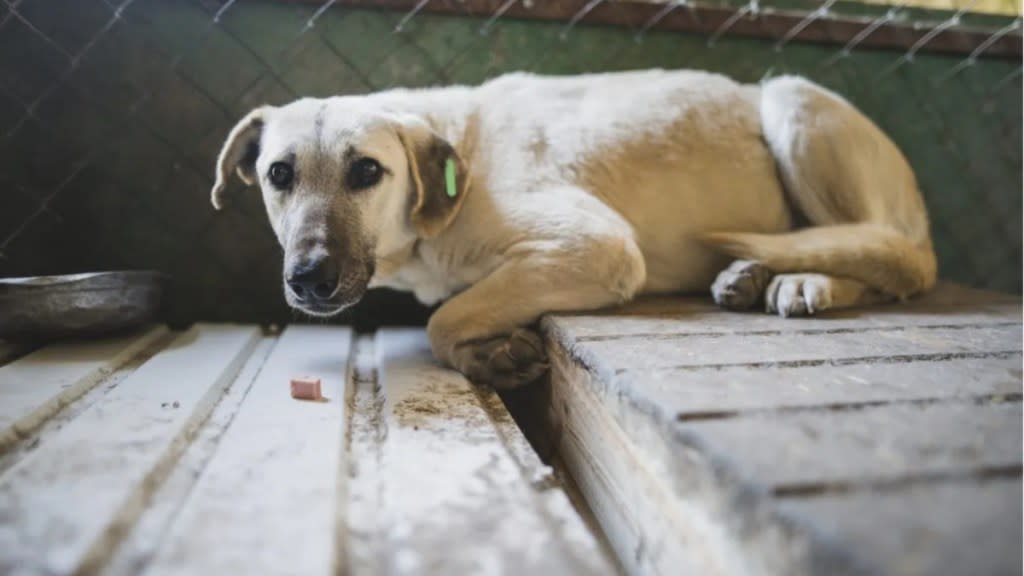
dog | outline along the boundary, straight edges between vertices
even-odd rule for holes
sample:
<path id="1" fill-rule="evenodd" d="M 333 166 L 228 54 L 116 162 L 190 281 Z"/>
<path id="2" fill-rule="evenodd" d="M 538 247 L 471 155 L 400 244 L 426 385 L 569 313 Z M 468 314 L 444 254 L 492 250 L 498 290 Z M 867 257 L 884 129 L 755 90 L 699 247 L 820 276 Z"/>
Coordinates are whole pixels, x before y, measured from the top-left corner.
<path id="1" fill-rule="evenodd" d="M 230 202 L 228 184 L 232 170 L 248 185 L 259 184 L 272 228 L 284 249 L 283 288 L 289 304 L 312 315 L 332 315 L 357 302 L 368 288 L 383 286 L 412 292 L 426 305 L 441 303 L 426 327 L 435 357 L 475 381 L 507 389 L 536 380 L 548 370 L 545 350 L 535 325 L 544 313 L 595 309 L 624 303 L 638 294 L 707 292 L 725 309 L 746 309 L 761 305 L 769 312 L 791 317 L 906 297 L 926 291 L 935 284 L 936 266 L 926 210 L 912 170 L 899 149 L 868 119 L 839 96 L 800 77 L 778 77 L 753 86 L 706 72 L 653 70 L 563 77 L 513 73 L 476 86 L 391 90 L 368 95 L 299 100 L 280 107 L 264 106 L 251 111 L 232 129 L 218 158 L 212 201 L 218 210 Z"/>

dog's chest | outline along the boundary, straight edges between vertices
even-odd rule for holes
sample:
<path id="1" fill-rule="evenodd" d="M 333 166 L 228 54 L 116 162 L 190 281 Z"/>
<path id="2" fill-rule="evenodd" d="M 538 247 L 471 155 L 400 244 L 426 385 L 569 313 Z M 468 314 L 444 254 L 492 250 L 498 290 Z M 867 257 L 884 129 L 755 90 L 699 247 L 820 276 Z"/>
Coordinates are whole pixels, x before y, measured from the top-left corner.
<path id="1" fill-rule="evenodd" d="M 380 279 L 380 285 L 408 292 L 412 292 L 419 301 L 427 305 L 434 305 L 463 290 L 486 275 L 487 271 L 484 266 L 472 265 L 463 265 L 455 267 L 445 266 L 440 258 L 430 252 L 414 254 L 407 260 L 389 277 Z"/>

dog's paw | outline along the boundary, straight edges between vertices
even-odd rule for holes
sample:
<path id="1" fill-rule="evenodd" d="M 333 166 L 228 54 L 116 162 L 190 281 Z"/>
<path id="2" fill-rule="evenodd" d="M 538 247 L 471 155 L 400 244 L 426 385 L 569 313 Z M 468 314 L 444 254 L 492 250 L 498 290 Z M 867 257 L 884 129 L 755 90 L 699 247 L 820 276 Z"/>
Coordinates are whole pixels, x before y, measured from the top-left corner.
<path id="1" fill-rule="evenodd" d="M 542 339 L 537 332 L 527 329 L 518 329 L 509 335 L 461 344 L 455 348 L 455 367 L 475 383 L 489 385 L 497 389 L 511 389 L 533 382 L 545 374 L 549 367 Z"/>
<path id="2" fill-rule="evenodd" d="M 724 308 L 732 310 L 745 310 L 756 306 L 761 300 L 767 286 L 773 275 L 769 269 L 758 262 L 745 260 L 736 260 L 718 275 L 711 287 L 711 292 L 715 303 Z"/>
<path id="3" fill-rule="evenodd" d="M 766 312 L 771 313 L 776 313 L 783 317 L 815 315 L 828 309 L 832 306 L 832 292 L 831 279 L 825 275 L 815 274 L 782 274 L 774 277 L 767 289 L 765 294 Z"/>

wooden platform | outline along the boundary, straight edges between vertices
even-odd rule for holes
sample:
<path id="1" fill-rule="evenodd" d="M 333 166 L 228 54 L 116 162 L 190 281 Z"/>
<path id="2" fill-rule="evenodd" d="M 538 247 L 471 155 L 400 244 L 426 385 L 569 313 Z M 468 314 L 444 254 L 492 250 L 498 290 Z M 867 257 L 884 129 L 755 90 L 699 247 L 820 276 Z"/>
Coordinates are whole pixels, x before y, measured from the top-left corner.
<path id="1" fill-rule="evenodd" d="M 269 336 L 250 326 L 200 325 L 180 334 L 156 328 L 134 335 L 93 342 L 54 344 L 0 367 L 0 574 L 237 574 L 241 575 L 390 574 L 616 574 L 615 562 L 576 511 L 552 470 L 540 462 L 494 393 L 473 388 L 463 377 L 435 366 L 422 331 L 387 331 L 357 339 L 345 328 L 297 326 Z M 289 397 L 289 377 L 307 374 L 322 377 L 326 401 L 298 402 Z"/>
<path id="2" fill-rule="evenodd" d="M 577 481 L 627 570 L 636 574 L 885 574 L 914 575 L 1021 574 L 1022 526 L 1021 299 L 945 286 L 923 300 L 811 319 L 782 319 L 762 314 L 725 313 L 703 301 L 671 299 L 637 302 L 619 312 L 551 317 L 544 322 L 555 366 L 550 390 L 533 392 L 532 411 L 549 415 L 542 433 Z"/>
<path id="3" fill-rule="evenodd" d="M 112 339 L 52 344 L 30 353 L 11 349 L 0 373 L 0 574 L 437 574 L 827 574 L 1021 574 L 1021 308 L 1019 299 L 946 287 L 924 300 L 809 320 L 722 312 L 702 300 L 643 300 L 617 312 L 549 317 L 543 322 L 553 360 L 552 381 L 504 398 L 555 468 L 544 466 L 498 397 L 435 365 L 422 330 L 401 330 L 358 336 L 341 327 L 295 326 L 271 335 L 251 326 L 199 325 L 181 333 L 158 328 Z M 288 378 L 308 374 L 323 378 L 325 402 L 302 402 L 289 398 Z"/>

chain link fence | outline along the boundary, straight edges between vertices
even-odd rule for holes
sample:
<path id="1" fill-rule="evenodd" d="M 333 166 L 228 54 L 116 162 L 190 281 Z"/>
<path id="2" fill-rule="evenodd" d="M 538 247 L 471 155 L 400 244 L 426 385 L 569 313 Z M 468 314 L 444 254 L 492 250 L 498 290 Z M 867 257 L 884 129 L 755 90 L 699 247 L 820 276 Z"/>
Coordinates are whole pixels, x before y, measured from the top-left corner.
<path id="1" fill-rule="evenodd" d="M 0 204 L 0 275 L 37 275 L 104 269 L 156 268 L 172 276 L 166 318 L 175 323 L 197 320 L 284 321 L 294 318 L 284 305 L 280 284 L 281 256 L 257 193 L 241 194 L 232 210 L 214 213 L 208 199 L 216 154 L 231 125 L 250 108 L 264 103 L 279 104 L 298 97 L 364 93 L 391 87 L 480 82 L 509 70 L 562 74 L 657 67 L 708 69 L 751 83 L 781 73 L 802 74 L 846 96 L 891 135 L 914 165 L 929 207 L 943 277 L 982 287 L 1021 292 L 1022 188 L 1020 18 L 973 15 L 968 9 L 940 12 L 845 3 L 804 4 L 790 0 L 786 19 L 762 3 L 703 7 L 682 2 L 637 7 L 644 17 L 617 17 L 625 4 L 608 0 L 542 2 L 500 1 L 321 2 L 157 0 L 3 0 L 0 9 Z M 359 325 L 422 322 L 428 313 L 405 296 L 374 292 L 344 318 Z M 842 10 L 861 17 L 852 24 L 833 19 Z M 522 16 L 533 8 L 547 14 L 540 20 Z M 951 33 L 970 30 L 973 40 Z"/>

